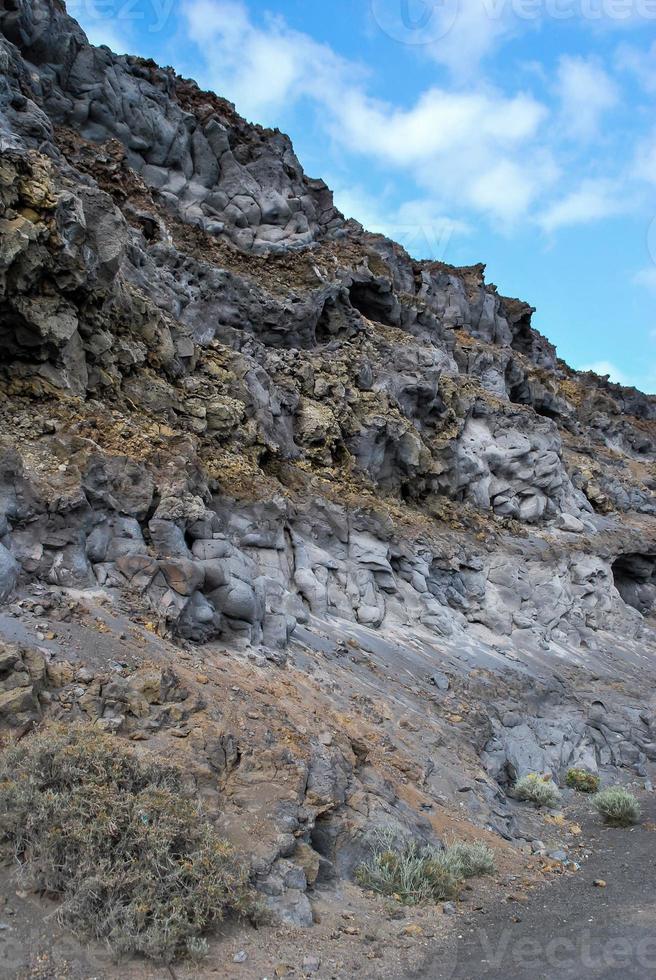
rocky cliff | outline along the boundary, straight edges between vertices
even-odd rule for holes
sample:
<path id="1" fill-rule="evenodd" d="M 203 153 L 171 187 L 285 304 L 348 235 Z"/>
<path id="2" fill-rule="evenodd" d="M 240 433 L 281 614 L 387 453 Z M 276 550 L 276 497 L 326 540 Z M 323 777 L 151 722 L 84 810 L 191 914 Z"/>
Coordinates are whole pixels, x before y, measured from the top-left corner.
<path id="1" fill-rule="evenodd" d="M 4 0 L 0 5 L 0 595 L 0 722 L 21 730 L 42 716 L 84 720 L 183 759 L 193 782 L 228 834 L 249 849 L 261 889 L 282 917 L 310 925 L 312 888 L 352 873 L 372 825 L 389 824 L 428 840 L 463 819 L 508 840 L 532 840 L 533 829 L 506 791 L 518 774 L 550 771 L 557 780 L 570 765 L 627 770 L 648 780 L 656 763 L 656 642 L 656 398 L 571 370 L 531 324 L 532 307 L 485 284 L 483 265 L 460 268 L 411 258 L 399 245 L 342 218 L 324 182 L 306 177 L 286 135 L 246 123 L 231 104 L 154 63 L 92 47 L 58 0 Z"/>

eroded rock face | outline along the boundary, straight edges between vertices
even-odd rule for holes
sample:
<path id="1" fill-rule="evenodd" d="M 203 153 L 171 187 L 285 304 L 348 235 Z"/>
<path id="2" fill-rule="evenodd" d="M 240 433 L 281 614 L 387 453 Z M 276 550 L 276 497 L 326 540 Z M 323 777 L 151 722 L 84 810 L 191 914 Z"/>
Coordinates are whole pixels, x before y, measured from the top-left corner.
<path id="1" fill-rule="evenodd" d="M 264 252 L 309 245 L 322 233 L 340 228 L 344 221 L 334 207 L 331 193 L 323 181 L 307 179 L 288 139 L 283 133 L 250 126 L 238 116 L 231 104 L 140 58 L 118 58 L 105 49 L 90 47 L 78 25 L 55 2 L 35 4 L 22 0 L 0 15 L 0 31 L 22 51 L 26 63 L 39 73 L 31 78 L 36 102 L 54 123 L 73 127 L 86 139 L 99 143 L 114 138 L 125 144 L 129 165 L 179 216 L 214 236 L 225 237 L 240 247 Z M 33 135 L 39 123 L 45 131 L 48 123 L 17 95 L 11 95 L 8 108 L 11 121 L 18 133 Z"/>
<path id="2" fill-rule="evenodd" d="M 245 123 L 229 103 L 148 62 L 93 48 L 56 0 L 18 1 L 0 10 L 0 632 L 27 623 L 84 601 L 125 609 L 144 629 L 150 659 L 129 670 L 106 652 L 94 667 L 62 659 L 46 632 L 36 631 L 35 650 L 13 642 L 0 657 L 0 724 L 22 729 L 44 715 L 86 721 L 133 739 L 155 739 L 164 753 L 179 742 L 195 789 L 214 801 L 220 786 L 224 831 L 251 848 L 259 887 L 287 922 L 311 923 L 307 890 L 331 875 L 349 875 L 365 853 L 370 827 L 391 824 L 403 836 L 433 840 L 432 808 L 448 806 L 507 838 L 532 838 L 505 793 L 519 775 L 542 770 L 560 779 L 571 764 L 652 776 L 656 753 L 653 729 L 656 400 L 651 397 L 569 369 L 531 325 L 532 308 L 484 283 L 484 269 L 415 261 L 398 245 L 341 218 L 324 183 L 306 178 L 286 136 Z M 178 677 L 178 662 L 191 652 L 211 665 L 228 651 L 241 678 Z"/>
<path id="3" fill-rule="evenodd" d="M 617 558 L 613 565 L 614 582 L 624 601 L 645 616 L 652 615 L 656 609 L 656 554 L 627 554 Z"/>

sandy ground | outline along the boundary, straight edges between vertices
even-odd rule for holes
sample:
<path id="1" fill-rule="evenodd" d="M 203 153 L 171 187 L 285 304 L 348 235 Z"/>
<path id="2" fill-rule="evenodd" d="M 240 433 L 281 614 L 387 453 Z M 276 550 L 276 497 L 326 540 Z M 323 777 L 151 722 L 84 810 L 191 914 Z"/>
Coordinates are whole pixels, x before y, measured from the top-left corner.
<path id="1" fill-rule="evenodd" d="M 647 980 L 656 976 L 656 799 L 651 795 L 643 799 L 643 823 L 632 829 L 606 829 L 581 805 L 582 836 L 591 852 L 578 873 L 564 875 L 556 885 L 539 889 L 512 911 L 503 903 L 487 914 L 465 914 L 459 919 L 456 944 L 439 951 L 422 970 L 407 973 L 404 980 L 466 980 L 583 980 Z M 602 880 L 606 886 L 594 885 Z"/>

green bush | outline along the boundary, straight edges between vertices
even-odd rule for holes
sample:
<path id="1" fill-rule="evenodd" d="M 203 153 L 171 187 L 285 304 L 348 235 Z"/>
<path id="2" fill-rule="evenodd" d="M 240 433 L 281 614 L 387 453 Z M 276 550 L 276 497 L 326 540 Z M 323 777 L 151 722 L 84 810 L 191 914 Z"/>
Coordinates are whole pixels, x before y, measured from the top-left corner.
<path id="1" fill-rule="evenodd" d="M 464 841 L 455 841 L 448 845 L 444 853 L 444 858 L 447 864 L 458 878 L 468 878 L 494 874 L 496 870 L 494 851 L 483 841 L 468 842 Z"/>
<path id="2" fill-rule="evenodd" d="M 583 769 L 572 768 L 567 771 L 566 782 L 567 786 L 583 793 L 595 793 L 598 791 L 600 782 L 599 777 L 593 773 Z"/>
<path id="3" fill-rule="evenodd" d="M 516 798 L 522 801 L 533 802 L 536 806 L 555 807 L 560 803 L 560 794 L 556 786 L 549 780 L 537 774 L 529 774 L 518 780 L 514 788 Z"/>
<path id="4" fill-rule="evenodd" d="M 606 823 L 612 826 L 629 826 L 639 822 L 641 811 L 640 805 L 637 799 L 623 787 L 612 787 L 603 790 L 595 795 L 592 802 L 595 808 L 601 815 Z"/>
<path id="5" fill-rule="evenodd" d="M 87 727 L 75 726 L 32 736 L 0 753 L 0 840 L 5 848 L 13 847 L 33 888 L 61 897 L 60 919 L 76 933 L 107 941 L 117 955 L 138 953 L 167 963 L 183 953 L 198 957 L 206 947 L 201 937 L 208 927 L 229 913 L 248 915 L 254 910 L 247 869 L 237 858 L 230 845 L 219 837 L 194 804 L 183 798 L 182 774 L 172 767 L 143 761 L 112 738 Z"/>
<path id="6" fill-rule="evenodd" d="M 359 866 L 356 872 L 356 879 L 361 886 L 383 895 L 390 896 L 407 905 L 432 904 L 455 897 L 463 879 L 479 875 L 495 873 L 494 853 L 482 842 L 454 842 L 443 850 L 427 847 L 422 849 L 415 843 L 399 843 L 392 831 L 383 830 L 375 833 L 372 844 L 373 853 L 371 858 Z"/>

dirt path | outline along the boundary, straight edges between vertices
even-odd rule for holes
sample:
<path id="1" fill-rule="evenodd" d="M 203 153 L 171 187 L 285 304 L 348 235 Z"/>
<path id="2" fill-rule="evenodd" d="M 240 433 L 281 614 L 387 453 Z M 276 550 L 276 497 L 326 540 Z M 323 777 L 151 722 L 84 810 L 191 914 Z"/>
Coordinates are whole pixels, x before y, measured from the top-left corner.
<path id="1" fill-rule="evenodd" d="M 603 829 L 594 817 L 585 817 L 583 830 L 593 852 L 579 872 L 534 893 L 526 903 L 512 907 L 505 903 L 487 915 L 473 913 L 463 917 L 457 930 L 458 942 L 444 949 L 422 972 L 408 975 L 407 980 L 540 980 L 645 980 L 656 977 L 656 828 L 656 801 L 651 797 L 643 802 L 643 823 L 631 829 Z M 599 879 L 607 881 L 606 888 L 593 885 Z"/>

